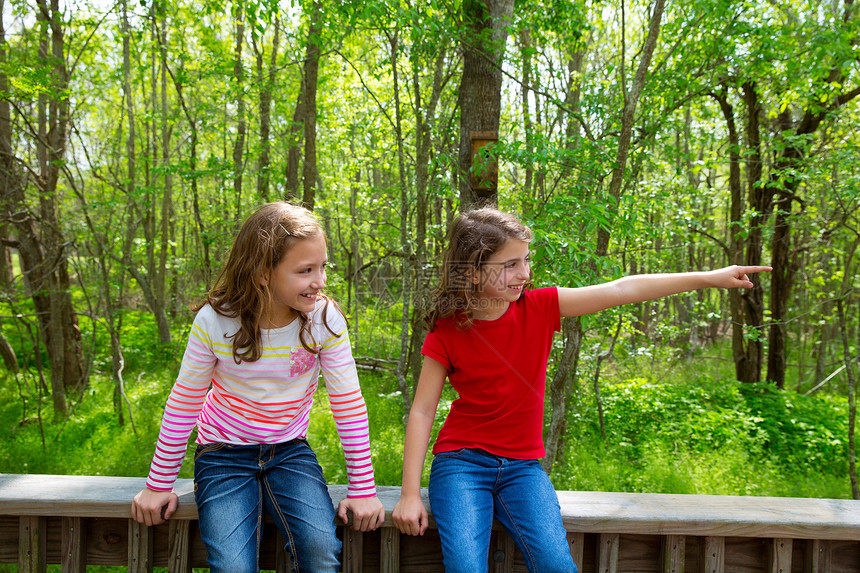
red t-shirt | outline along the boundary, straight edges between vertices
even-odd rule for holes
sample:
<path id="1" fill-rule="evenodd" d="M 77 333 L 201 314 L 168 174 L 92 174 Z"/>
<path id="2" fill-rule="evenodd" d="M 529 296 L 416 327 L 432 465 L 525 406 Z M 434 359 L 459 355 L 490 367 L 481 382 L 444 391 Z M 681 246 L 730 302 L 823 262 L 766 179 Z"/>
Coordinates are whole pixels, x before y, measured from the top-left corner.
<path id="1" fill-rule="evenodd" d="M 475 320 L 469 329 L 458 328 L 454 316 L 439 320 L 426 338 L 421 353 L 439 362 L 448 369 L 448 379 L 459 395 L 453 403 L 433 449 L 433 454 L 467 448 L 479 448 L 500 456 L 518 459 L 536 459 L 545 456 L 542 432 L 547 363 L 554 333 L 560 330 L 560 314 L 557 288 L 546 288 L 526 292 L 498 319 L 491 321 Z"/>

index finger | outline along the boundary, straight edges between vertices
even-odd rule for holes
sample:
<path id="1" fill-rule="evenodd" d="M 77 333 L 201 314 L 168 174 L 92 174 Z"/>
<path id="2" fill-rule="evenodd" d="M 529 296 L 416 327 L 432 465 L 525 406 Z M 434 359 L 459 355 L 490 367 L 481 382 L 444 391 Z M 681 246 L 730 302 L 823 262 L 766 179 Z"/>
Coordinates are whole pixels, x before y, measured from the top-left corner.
<path id="1" fill-rule="evenodd" d="M 770 266 L 762 266 L 742 266 L 738 269 L 740 273 L 748 274 L 751 273 L 768 272 L 774 269 Z"/>
<path id="2" fill-rule="evenodd" d="M 419 516 L 418 525 L 418 534 L 423 536 L 426 531 L 429 527 L 429 516 L 425 511 Z"/>

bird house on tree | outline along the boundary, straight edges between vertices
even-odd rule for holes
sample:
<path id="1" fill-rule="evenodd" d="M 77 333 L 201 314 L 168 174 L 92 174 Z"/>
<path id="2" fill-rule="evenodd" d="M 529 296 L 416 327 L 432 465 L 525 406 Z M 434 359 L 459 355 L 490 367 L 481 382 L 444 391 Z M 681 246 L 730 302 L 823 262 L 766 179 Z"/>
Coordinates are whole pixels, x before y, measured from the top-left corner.
<path id="1" fill-rule="evenodd" d="M 470 186 L 476 196 L 483 198 L 494 197 L 498 190 L 498 161 L 492 154 L 492 146 L 498 142 L 498 131 L 470 131 L 471 147 L 471 163 L 469 171 L 469 178 Z"/>

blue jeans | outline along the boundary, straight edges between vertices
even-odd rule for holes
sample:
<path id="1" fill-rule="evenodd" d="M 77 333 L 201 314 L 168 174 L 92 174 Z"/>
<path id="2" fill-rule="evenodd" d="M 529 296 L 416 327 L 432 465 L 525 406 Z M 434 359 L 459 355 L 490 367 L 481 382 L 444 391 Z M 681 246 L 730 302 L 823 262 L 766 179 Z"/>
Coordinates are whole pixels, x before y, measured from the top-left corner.
<path id="1" fill-rule="evenodd" d="M 287 544 L 286 548 L 295 572 L 338 572 L 341 543 L 336 537 L 335 512 L 316 456 L 306 441 L 300 439 L 280 444 L 236 445 L 222 443 L 199 445 L 196 450 L 194 467 L 195 497 L 197 503 L 201 536 L 207 549 L 211 573 L 255 573 L 259 571 L 258 560 L 264 513 L 269 513 Z"/>
<path id="2" fill-rule="evenodd" d="M 432 513 L 440 534 L 446 573 L 479 573 L 488 571 L 488 556 L 493 518 L 497 519 L 512 537 L 522 554 L 530 573 L 576 573 L 577 569 L 572 560 L 561 517 L 557 495 L 547 475 L 536 460 L 521 460 L 499 457 L 479 449 L 464 449 L 437 454 L 433 460 L 429 482 L 429 494 Z"/>

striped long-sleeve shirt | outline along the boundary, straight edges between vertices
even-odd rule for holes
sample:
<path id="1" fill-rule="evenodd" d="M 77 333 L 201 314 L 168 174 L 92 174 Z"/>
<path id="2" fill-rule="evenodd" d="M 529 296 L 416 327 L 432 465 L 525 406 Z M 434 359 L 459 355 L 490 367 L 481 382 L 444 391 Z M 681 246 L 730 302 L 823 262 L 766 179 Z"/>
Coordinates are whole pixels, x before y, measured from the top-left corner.
<path id="1" fill-rule="evenodd" d="M 219 315 L 207 304 L 195 316 L 177 379 L 168 398 L 147 483 L 151 490 L 170 491 L 179 472 L 193 427 L 197 425 L 197 443 L 264 444 L 279 443 L 306 436 L 313 399 L 321 372 L 328 391 L 332 413 L 345 456 L 349 497 L 368 497 L 376 494 L 370 448 L 366 405 L 361 393 L 344 317 L 334 307 L 321 300 L 310 315 L 312 341 L 306 334 L 309 347 L 320 351 L 316 354 L 306 351 L 299 338 L 300 320 L 295 320 L 285 327 L 262 331 L 262 356 L 258 361 L 235 363 L 232 353 L 232 334 L 238 330 L 238 320 Z M 327 323 L 336 334 L 331 333 L 322 320 L 327 311 Z"/>

